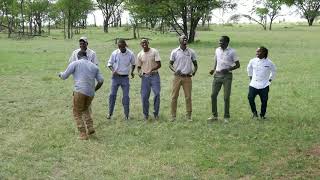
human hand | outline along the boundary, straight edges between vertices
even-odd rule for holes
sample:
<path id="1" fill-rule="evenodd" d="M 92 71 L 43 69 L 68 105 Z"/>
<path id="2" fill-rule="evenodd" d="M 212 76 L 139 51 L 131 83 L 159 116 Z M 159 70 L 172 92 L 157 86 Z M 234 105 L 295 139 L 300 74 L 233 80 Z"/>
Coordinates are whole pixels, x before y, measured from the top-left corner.
<path id="1" fill-rule="evenodd" d="M 179 70 L 174 73 L 174 74 L 178 76 L 182 74 L 180 70 Z"/>
<path id="2" fill-rule="evenodd" d="M 135 75 L 132 71 L 131 75 L 131 79 L 133 79 Z"/>
<path id="3" fill-rule="evenodd" d="M 211 69 L 213 70 L 210 70 L 209 74 L 212 75 L 214 74 L 215 70 Z"/>

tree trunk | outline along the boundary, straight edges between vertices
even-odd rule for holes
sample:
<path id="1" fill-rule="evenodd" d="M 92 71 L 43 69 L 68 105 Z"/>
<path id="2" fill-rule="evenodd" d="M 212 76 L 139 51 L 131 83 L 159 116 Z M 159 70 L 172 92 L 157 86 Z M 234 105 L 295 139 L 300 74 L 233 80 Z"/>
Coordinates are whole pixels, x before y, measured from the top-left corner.
<path id="1" fill-rule="evenodd" d="M 94 14 L 92 12 L 92 14 L 94 18 L 94 27 L 97 27 L 96 20 L 96 18 Z"/>
<path id="2" fill-rule="evenodd" d="M 309 18 L 307 19 L 308 21 L 308 25 L 311 26 L 312 26 L 315 18 L 311 17 L 313 18 Z"/>
<path id="3" fill-rule="evenodd" d="M 67 31 L 68 35 L 67 38 L 70 39 L 71 39 L 71 22 L 72 24 L 71 19 L 71 9 L 68 9 L 68 24 Z"/>
<path id="4" fill-rule="evenodd" d="M 190 31 L 189 32 L 188 43 L 193 43 L 195 39 L 196 29 L 198 25 L 200 19 L 199 17 L 197 18 L 193 18 L 191 17 Z"/>
<path id="5" fill-rule="evenodd" d="M 272 29 L 272 27 L 273 19 L 270 19 L 269 28 L 270 32 Z"/>
<path id="6" fill-rule="evenodd" d="M 48 33 L 50 36 L 50 30 L 51 26 L 50 28 L 51 25 L 50 20 L 49 18 L 48 29 Z"/>
<path id="7" fill-rule="evenodd" d="M 133 38 L 136 39 L 137 39 L 136 30 L 136 26 L 137 25 L 133 24 Z"/>
<path id="8" fill-rule="evenodd" d="M 24 36 L 24 17 L 23 6 L 24 0 L 21 0 L 21 6 L 20 7 L 21 11 L 22 25 L 22 32 Z"/>

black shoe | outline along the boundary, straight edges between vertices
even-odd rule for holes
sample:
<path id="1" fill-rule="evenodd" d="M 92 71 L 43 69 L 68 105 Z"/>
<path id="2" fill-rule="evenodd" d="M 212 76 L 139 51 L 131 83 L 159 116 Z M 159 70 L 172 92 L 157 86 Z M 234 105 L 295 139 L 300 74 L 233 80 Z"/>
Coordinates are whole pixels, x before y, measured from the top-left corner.
<path id="1" fill-rule="evenodd" d="M 260 116 L 261 119 L 266 120 L 266 117 L 264 116 Z"/>
<path id="2" fill-rule="evenodd" d="M 253 113 L 252 118 L 253 119 L 257 119 L 258 117 L 257 113 Z"/>

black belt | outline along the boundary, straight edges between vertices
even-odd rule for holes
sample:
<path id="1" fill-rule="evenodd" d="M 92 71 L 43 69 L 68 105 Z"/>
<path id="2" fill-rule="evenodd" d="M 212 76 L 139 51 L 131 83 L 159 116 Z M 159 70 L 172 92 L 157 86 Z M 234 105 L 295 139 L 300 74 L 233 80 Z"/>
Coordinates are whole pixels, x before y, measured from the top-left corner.
<path id="1" fill-rule="evenodd" d="M 192 75 L 188 74 L 180 74 L 175 76 L 186 77 L 192 77 Z"/>
<path id="2" fill-rule="evenodd" d="M 148 75 L 152 76 L 153 75 L 157 75 L 159 73 L 157 72 L 152 72 L 149 74 L 143 73 L 143 75 Z"/>
<path id="3" fill-rule="evenodd" d="M 124 77 L 128 77 L 128 75 L 123 75 L 117 74 L 112 76 Z"/>

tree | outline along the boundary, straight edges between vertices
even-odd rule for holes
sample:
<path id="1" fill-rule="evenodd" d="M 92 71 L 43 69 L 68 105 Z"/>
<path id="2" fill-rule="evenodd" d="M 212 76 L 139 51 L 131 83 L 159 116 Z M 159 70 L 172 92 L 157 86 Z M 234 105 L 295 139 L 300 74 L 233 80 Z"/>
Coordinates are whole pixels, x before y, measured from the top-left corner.
<path id="1" fill-rule="evenodd" d="M 104 27 L 104 32 L 108 33 L 108 27 L 113 23 L 114 19 L 112 19 L 112 18 L 119 8 L 121 8 L 122 0 L 97 0 L 98 6 L 98 7 L 102 12 L 104 19 L 104 24 L 103 29 Z"/>
<path id="2" fill-rule="evenodd" d="M 320 16 L 320 0 L 293 0 L 293 3 L 297 6 L 301 13 L 307 20 L 309 26 L 312 26 L 315 19 L 319 16 Z"/>

